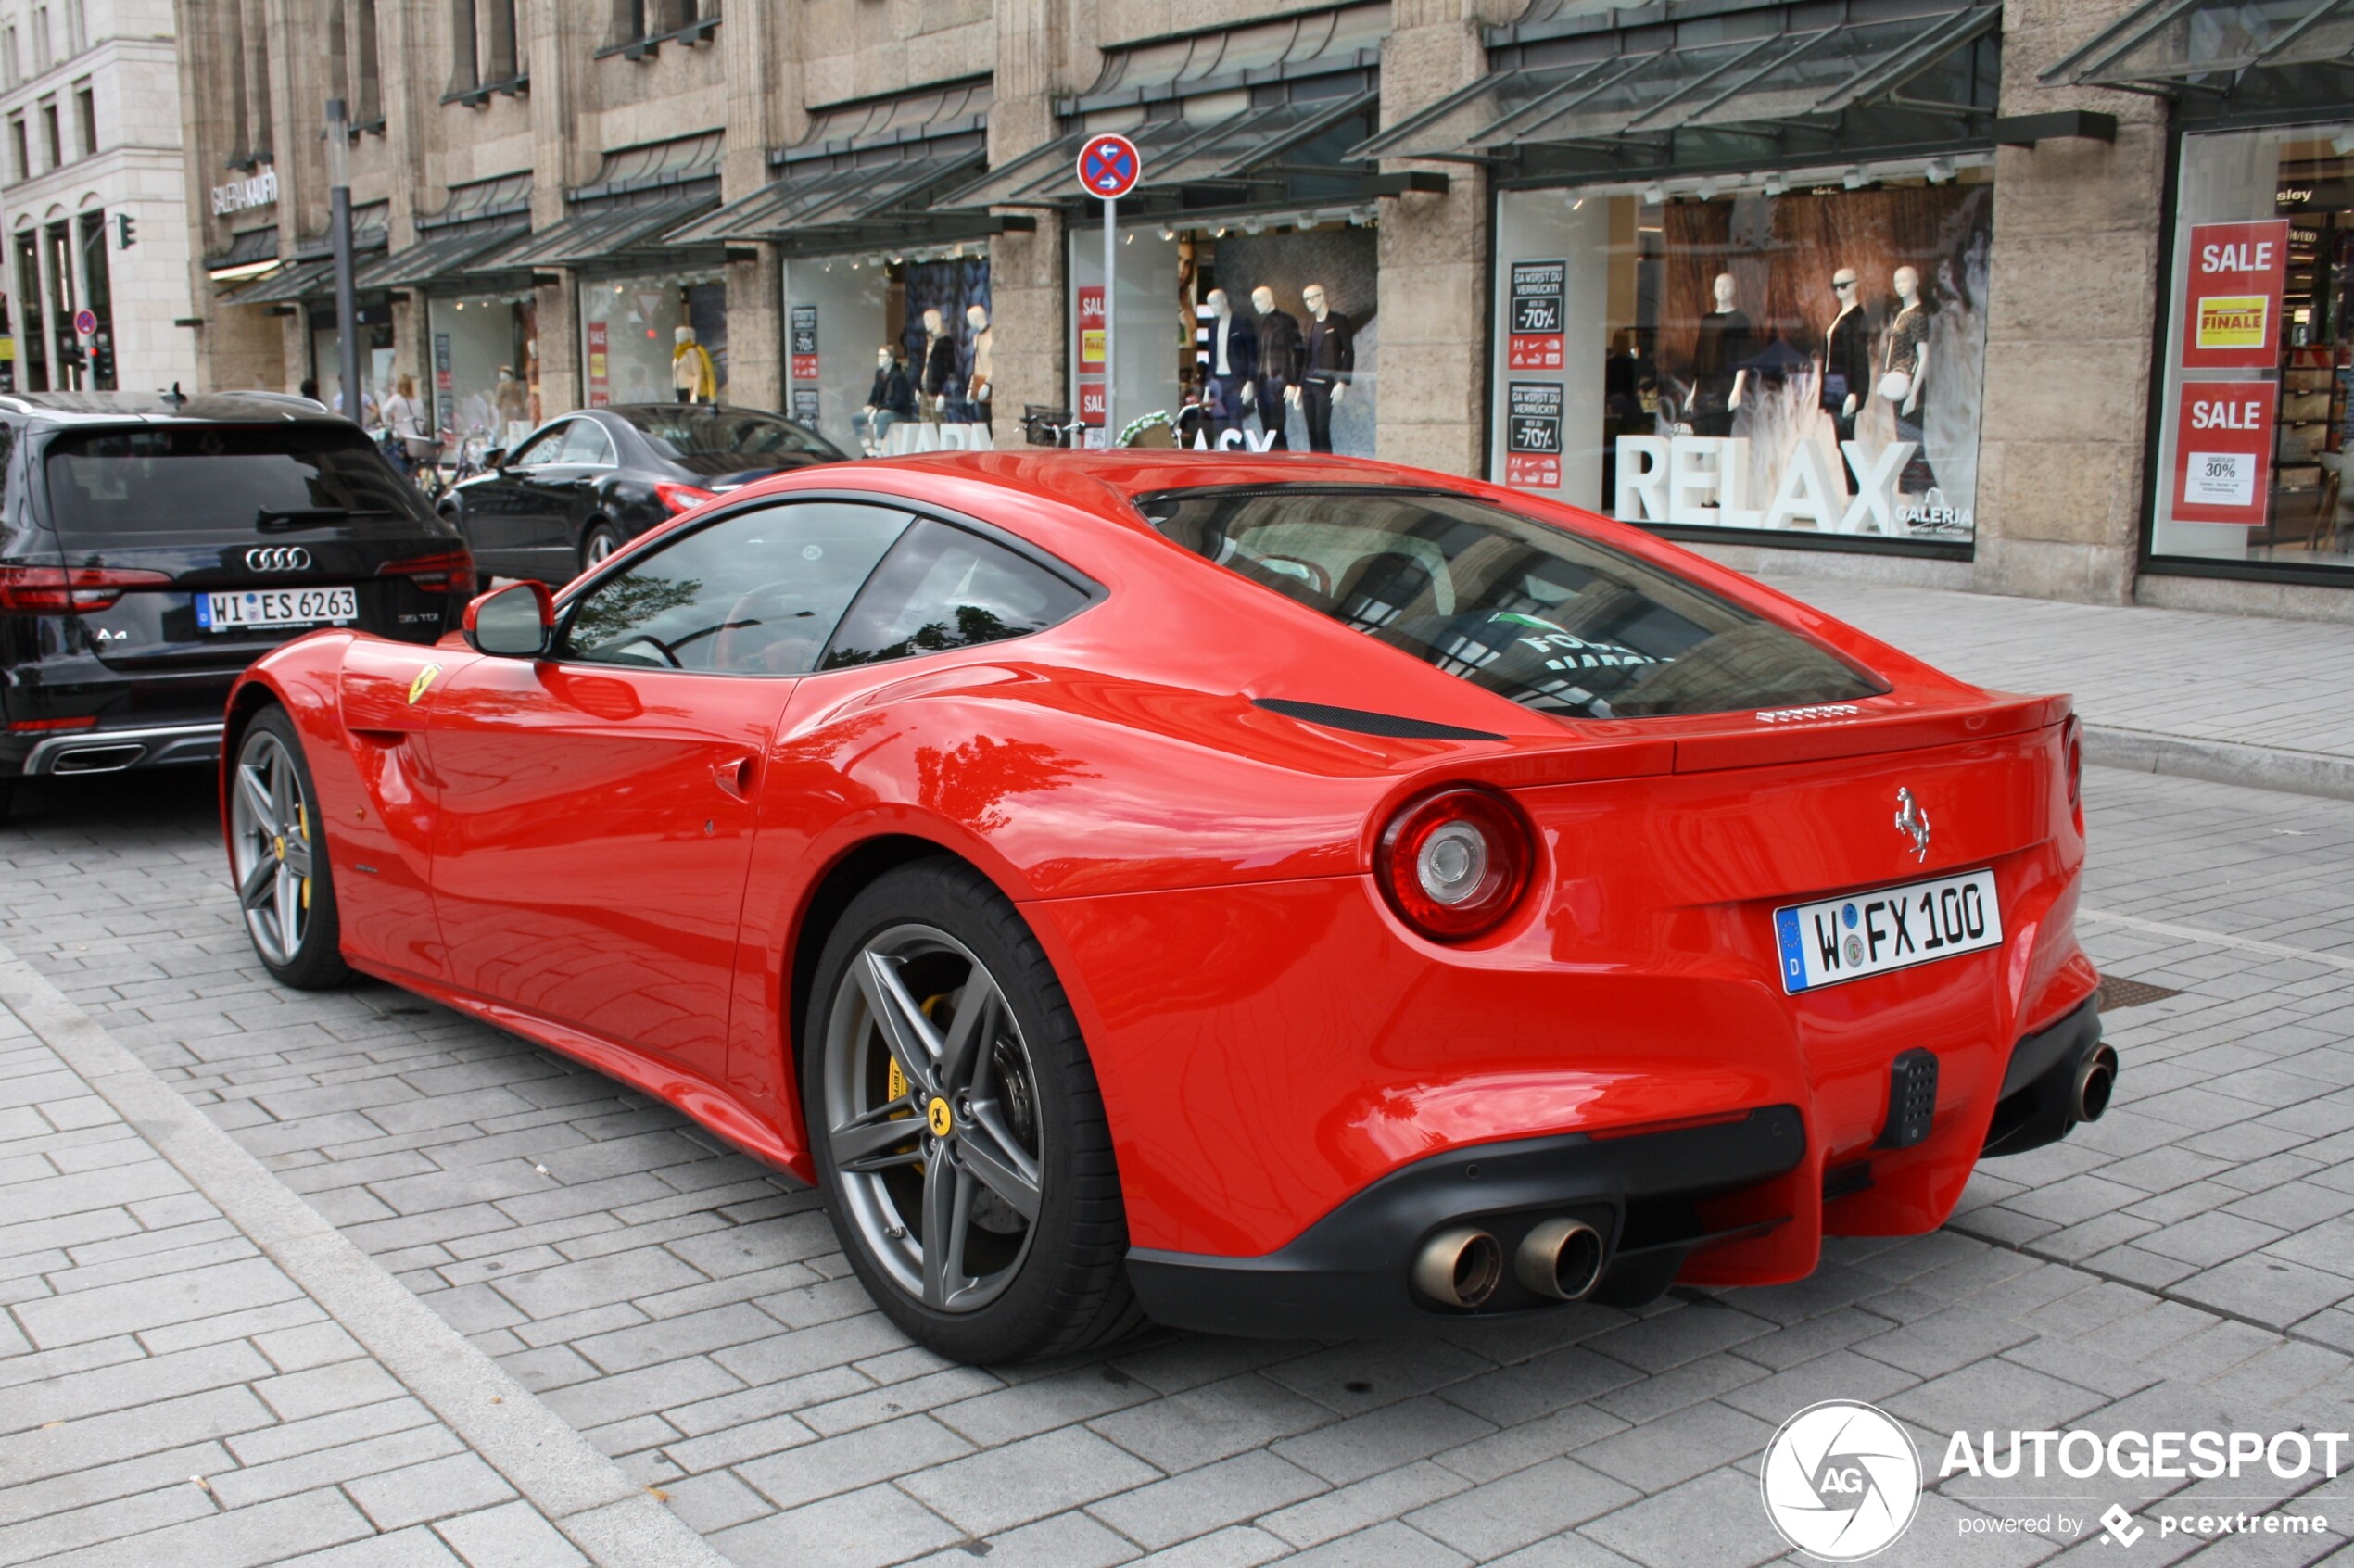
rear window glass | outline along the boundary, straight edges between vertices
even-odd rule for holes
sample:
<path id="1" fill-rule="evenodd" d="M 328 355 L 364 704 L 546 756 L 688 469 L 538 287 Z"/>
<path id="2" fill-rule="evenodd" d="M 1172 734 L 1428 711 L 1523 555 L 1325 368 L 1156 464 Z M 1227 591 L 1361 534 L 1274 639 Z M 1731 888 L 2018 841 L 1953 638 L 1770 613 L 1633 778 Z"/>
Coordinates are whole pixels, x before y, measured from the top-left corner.
<path id="1" fill-rule="evenodd" d="M 1288 487 L 1171 492 L 1141 499 L 1144 513 L 1175 543 L 1424 662 L 1540 712 L 1591 718 L 1660 716 L 1850 701 L 1887 689 L 1829 651 L 1672 574 L 1535 519 L 1445 493 Z"/>
<path id="2" fill-rule="evenodd" d="M 165 426 L 66 433 L 53 438 L 45 450 L 45 477 L 51 514 L 61 535 L 72 538 L 192 532 L 246 534 L 272 524 L 335 523 L 349 516 L 424 516 L 420 497 L 356 428 L 278 424 L 272 426 Z"/>

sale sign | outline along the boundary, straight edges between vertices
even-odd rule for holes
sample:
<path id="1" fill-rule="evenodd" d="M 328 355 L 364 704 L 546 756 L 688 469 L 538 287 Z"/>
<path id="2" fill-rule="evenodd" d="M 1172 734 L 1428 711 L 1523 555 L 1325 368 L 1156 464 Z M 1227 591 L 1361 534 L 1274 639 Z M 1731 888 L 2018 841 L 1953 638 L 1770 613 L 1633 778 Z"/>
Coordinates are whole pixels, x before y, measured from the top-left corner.
<path id="1" fill-rule="evenodd" d="M 798 305 L 791 307 L 790 316 L 790 377 L 794 380 L 815 381 L 819 377 L 818 313 L 816 305 Z"/>
<path id="2" fill-rule="evenodd" d="M 1082 373 L 1103 373 L 1105 349 L 1104 291 L 1101 285 L 1083 285 L 1078 289 L 1078 325 L 1080 335 L 1080 368 Z"/>
<path id="3" fill-rule="evenodd" d="M 2267 521 L 2271 468 L 2277 407 L 2277 384 L 2265 381 L 2184 383 L 2177 410 L 2174 519 L 2260 527 Z"/>
<path id="4" fill-rule="evenodd" d="M 1564 310 L 1566 262 L 1563 260 L 1513 261 L 1510 270 L 1508 368 L 1513 370 L 1562 370 L 1564 366 Z"/>
<path id="5" fill-rule="evenodd" d="M 2189 232 L 2189 285 L 2186 294 L 2181 363 L 2187 368 L 2272 368 L 2280 361 L 2282 311 L 2290 225 L 2285 220 L 2192 225 Z"/>
<path id="6" fill-rule="evenodd" d="M 1105 411 L 1104 385 L 1100 382 L 1084 382 L 1080 385 L 1079 413 L 1081 424 L 1087 425 L 1100 426 L 1104 423 Z"/>
<path id="7" fill-rule="evenodd" d="M 1559 384 L 1512 382 L 1508 388 L 1507 485 L 1518 487 L 1558 489 L 1562 484 L 1561 462 L 1563 418 L 1563 389 Z"/>
<path id="8" fill-rule="evenodd" d="M 611 401 L 609 387 L 608 322 L 591 322 L 586 327 L 587 344 L 588 377 L 589 387 L 589 406 L 607 407 Z"/>

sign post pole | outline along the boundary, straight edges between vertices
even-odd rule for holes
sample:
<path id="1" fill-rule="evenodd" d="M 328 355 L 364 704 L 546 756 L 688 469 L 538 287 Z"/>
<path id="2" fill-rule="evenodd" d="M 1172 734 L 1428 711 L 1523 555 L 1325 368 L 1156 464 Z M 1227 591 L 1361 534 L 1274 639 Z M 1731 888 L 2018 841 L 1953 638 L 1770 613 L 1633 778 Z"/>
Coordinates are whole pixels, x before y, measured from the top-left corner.
<path id="1" fill-rule="evenodd" d="M 1109 450 L 1118 440 L 1114 323 L 1116 313 L 1117 200 L 1133 189 L 1141 179 L 1141 158 L 1133 143 L 1124 136 L 1108 133 L 1091 137 L 1079 152 L 1076 173 L 1084 191 L 1102 200 L 1104 212 L 1103 304 L 1104 446 Z M 1084 364 L 1083 324 L 1078 362 Z M 1078 394 L 1083 406 L 1083 386 Z"/>
<path id="2" fill-rule="evenodd" d="M 1115 291 L 1117 198 L 1108 196 L 1104 199 L 1104 412 L 1105 448 L 1111 450 L 1117 444 L 1119 427 L 1116 423 L 1116 360 L 1114 355 Z"/>

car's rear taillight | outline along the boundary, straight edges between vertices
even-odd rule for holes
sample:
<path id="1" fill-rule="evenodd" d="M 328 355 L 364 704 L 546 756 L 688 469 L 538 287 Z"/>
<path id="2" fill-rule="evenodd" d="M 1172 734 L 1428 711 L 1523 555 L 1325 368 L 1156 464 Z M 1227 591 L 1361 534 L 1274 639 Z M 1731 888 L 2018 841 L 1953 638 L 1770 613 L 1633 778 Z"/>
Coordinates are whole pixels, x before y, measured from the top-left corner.
<path id="1" fill-rule="evenodd" d="M 460 550 L 386 563 L 378 569 L 378 575 L 408 576 L 422 592 L 472 592 L 475 581 L 475 568 L 470 552 Z"/>
<path id="2" fill-rule="evenodd" d="M 2064 724 L 2063 738 L 2068 795 L 2071 808 L 2081 812 L 2082 753 L 2080 719 L 2072 714 Z"/>
<path id="3" fill-rule="evenodd" d="M 717 492 L 683 483 L 657 481 L 654 487 L 657 499 L 669 513 L 676 515 L 717 499 Z"/>
<path id="4" fill-rule="evenodd" d="M 8 731 L 18 733 L 63 731 L 92 727 L 97 723 L 95 714 L 71 717 L 18 720 L 9 721 L 6 727 Z"/>
<path id="5" fill-rule="evenodd" d="M 1484 789 L 1455 787 L 1425 796 L 1404 808 L 1384 831 L 1376 856 L 1376 880 L 1394 911 L 1415 930 L 1438 941 L 1464 941 L 1493 929 L 1515 907 L 1527 885 L 1535 857 L 1534 837 L 1523 816 L 1505 798 Z"/>
<path id="6" fill-rule="evenodd" d="M 36 614 L 84 613 L 111 608 L 127 589 L 170 585 L 171 577 L 160 572 L 95 567 L 70 567 L 25 565 L 0 565 L 0 613 Z"/>

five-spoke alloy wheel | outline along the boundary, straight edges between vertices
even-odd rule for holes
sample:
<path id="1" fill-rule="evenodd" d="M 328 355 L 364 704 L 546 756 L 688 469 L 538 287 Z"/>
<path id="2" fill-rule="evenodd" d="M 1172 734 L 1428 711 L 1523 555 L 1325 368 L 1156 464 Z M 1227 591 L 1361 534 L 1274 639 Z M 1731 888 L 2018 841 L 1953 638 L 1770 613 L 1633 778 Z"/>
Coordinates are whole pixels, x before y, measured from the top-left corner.
<path id="1" fill-rule="evenodd" d="M 1128 1331 L 1138 1319 L 1124 1277 L 1125 1231 L 1104 1114 L 1076 1026 L 1043 953 L 1011 904 L 968 866 L 921 861 L 885 874 L 853 901 L 835 927 L 818 967 L 804 1055 L 804 1117 L 837 1231 L 857 1271 L 887 1312 L 919 1341 L 959 1359 L 991 1363 L 1076 1349 Z"/>
<path id="2" fill-rule="evenodd" d="M 339 934 L 323 835 L 316 812 L 315 794 L 291 723 L 282 709 L 271 708 L 255 718 L 241 740 L 230 778 L 230 852 L 239 906 L 256 952 L 275 979 L 298 988 L 316 989 L 339 984 L 349 976 L 337 947 Z"/>

